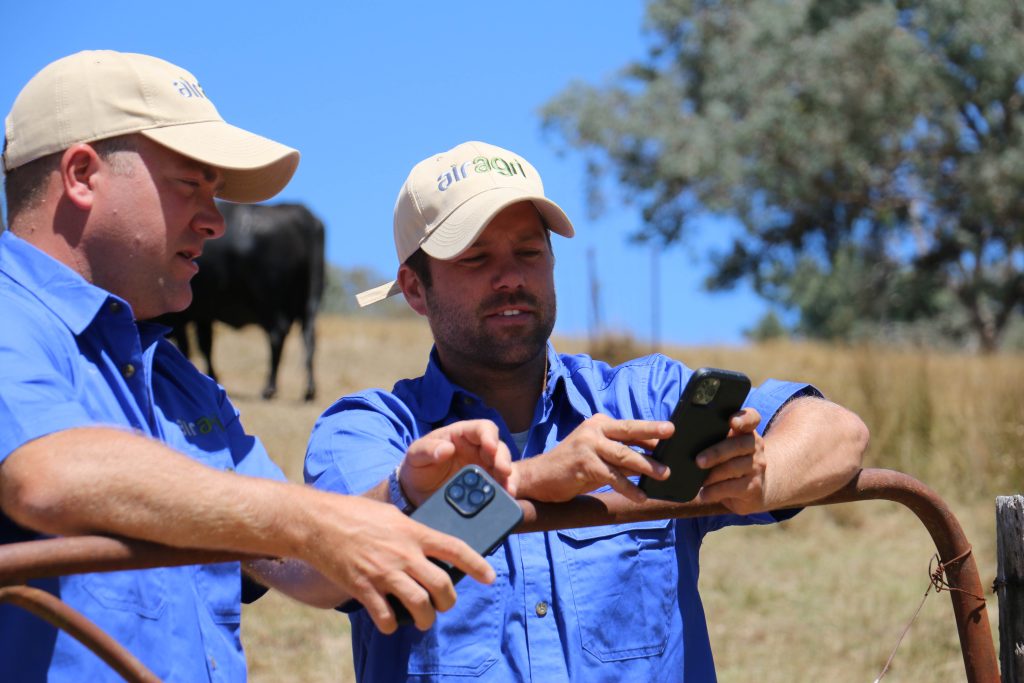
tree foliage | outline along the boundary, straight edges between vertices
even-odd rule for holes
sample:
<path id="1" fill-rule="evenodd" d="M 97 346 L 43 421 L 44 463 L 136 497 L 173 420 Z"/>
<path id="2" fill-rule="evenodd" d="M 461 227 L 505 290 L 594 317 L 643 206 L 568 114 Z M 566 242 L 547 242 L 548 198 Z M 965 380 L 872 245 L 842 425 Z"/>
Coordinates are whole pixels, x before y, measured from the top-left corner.
<path id="1" fill-rule="evenodd" d="M 744 227 L 729 249 L 715 254 L 709 287 L 728 287 L 745 278 L 765 298 L 799 311 L 803 330 L 815 336 L 846 336 L 856 323 L 912 322 L 942 316 L 948 332 L 962 334 L 966 325 L 989 350 L 1024 303 L 1024 11 L 1015 0 L 932 0 L 928 2 L 887 2 L 875 0 L 657 0 L 648 5 L 646 26 L 651 38 L 648 54 L 601 86 L 573 83 L 544 108 L 545 127 L 586 156 L 592 205 L 599 210 L 609 175 L 642 213 L 641 239 L 679 242 L 707 212 L 735 215 Z"/>

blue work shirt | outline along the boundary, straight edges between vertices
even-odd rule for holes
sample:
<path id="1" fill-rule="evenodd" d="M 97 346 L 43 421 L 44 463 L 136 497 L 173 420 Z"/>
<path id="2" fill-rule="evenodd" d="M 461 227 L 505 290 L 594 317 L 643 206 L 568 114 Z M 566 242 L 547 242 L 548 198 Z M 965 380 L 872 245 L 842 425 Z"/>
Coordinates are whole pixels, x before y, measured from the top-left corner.
<path id="1" fill-rule="evenodd" d="M 489 587 L 467 579 L 458 584 L 458 602 L 425 633 L 406 625 L 390 636 L 381 634 L 362 610 L 350 614 L 356 677 L 363 682 L 442 681 L 623 682 L 714 681 L 715 675 L 705 619 L 698 592 L 698 552 L 704 534 L 727 525 L 769 523 L 777 519 L 769 513 L 749 516 L 726 515 L 687 519 L 653 521 L 512 535 L 488 558 L 498 577 Z M 314 428 L 305 461 L 305 479 L 320 489 L 358 494 L 381 482 L 400 462 L 412 441 L 438 427 L 464 419 L 486 418 L 495 421 L 515 460 L 551 450 L 584 420 L 599 412 L 615 418 L 668 420 L 692 371 L 678 362 L 657 354 L 614 367 L 582 355 L 559 355 L 548 345 L 549 378 L 534 413 L 525 451 L 520 453 L 501 417 L 473 394 L 451 383 L 441 370 L 434 350 L 424 377 L 398 382 L 391 393 L 373 389 L 340 399 L 323 414 Z M 817 392 L 810 386 L 769 380 L 750 394 L 746 404 L 760 411 L 762 428 L 789 398 Z"/>
<path id="2" fill-rule="evenodd" d="M 223 389 L 195 369 L 163 336 L 168 329 L 155 324 L 135 321 L 127 302 L 85 281 L 79 274 L 7 231 L 0 236 L 0 462 L 23 444 L 48 434 L 73 428 L 103 426 L 128 430 L 154 438 L 210 467 L 261 477 L 285 478 L 257 439 L 246 434 Z M 31 584 L 50 591 L 82 613 L 129 650 L 164 681 L 244 681 L 247 673 L 240 638 L 240 566 L 236 563 L 67 576 Z M 121 681 L 114 671 L 72 637 L 20 608 L 0 604 L 0 681 Z M 0 514 L 0 544 L 41 537 Z"/>

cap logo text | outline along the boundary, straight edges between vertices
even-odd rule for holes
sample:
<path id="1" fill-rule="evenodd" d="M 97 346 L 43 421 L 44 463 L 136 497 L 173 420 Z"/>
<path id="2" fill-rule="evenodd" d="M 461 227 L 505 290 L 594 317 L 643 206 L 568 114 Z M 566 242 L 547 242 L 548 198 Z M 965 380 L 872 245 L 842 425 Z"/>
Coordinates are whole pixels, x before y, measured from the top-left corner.
<path id="1" fill-rule="evenodd" d="M 173 81 L 172 84 L 177 90 L 180 95 L 187 98 L 195 98 L 206 99 L 204 92 L 197 82 L 189 82 L 183 78 L 180 80 Z"/>
<path id="2" fill-rule="evenodd" d="M 519 160 L 514 158 L 511 162 L 499 157 L 488 158 L 483 156 L 478 156 L 473 159 L 459 164 L 452 164 L 449 170 L 438 176 L 438 190 L 443 192 L 454 183 L 466 178 L 469 169 L 476 173 L 496 172 L 500 175 L 507 176 L 521 175 L 525 178 L 526 174 Z"/>

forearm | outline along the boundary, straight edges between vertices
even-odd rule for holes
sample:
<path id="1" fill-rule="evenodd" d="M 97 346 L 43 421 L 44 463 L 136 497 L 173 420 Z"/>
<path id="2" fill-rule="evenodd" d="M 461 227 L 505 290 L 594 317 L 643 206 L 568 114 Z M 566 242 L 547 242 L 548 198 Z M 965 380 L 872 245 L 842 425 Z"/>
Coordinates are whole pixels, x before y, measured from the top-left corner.
<path id="1" fill-rule="evenodd" d="M 300 534 L 310 526 L 289 518 L 297 507 L 284 501 L 302 487 L 215 470 L 200 464 L 154 440 L 108 427 L 62 431 L 30 442 L 12 453 L 0 467 L 0 505 L 15 522 L 45 533 L 64 535 L 95 533 L 119 535 L 181 547 L 217 548 L 272 555 L 293 555 L 303 542 Z"/>
<path id="2" fill-rule="evenodd" d="M 809 502 L 830 494 L 844 485 L 859 471 L 869 438 L 869 430 L 857 415 L 839 405 L 823 399 L 806 397 L 798 399 L 786 406 L 776 417 L 764 437 L 767 466 L 765 473 L 765 501 L 767 510 Z"/>
<path id="3" fill-rule="evenodd" d="M 291 558 L 276 558 L 273 559 L 250 560 L 243 563 L 243 569 L 248 576 L 263 585 L 273 588 L 294 599 L 312 606 L 329 609 L 345 603 L 353 597 L 345 589 L 331 581 L 313 567 L 304 561 Z"/>

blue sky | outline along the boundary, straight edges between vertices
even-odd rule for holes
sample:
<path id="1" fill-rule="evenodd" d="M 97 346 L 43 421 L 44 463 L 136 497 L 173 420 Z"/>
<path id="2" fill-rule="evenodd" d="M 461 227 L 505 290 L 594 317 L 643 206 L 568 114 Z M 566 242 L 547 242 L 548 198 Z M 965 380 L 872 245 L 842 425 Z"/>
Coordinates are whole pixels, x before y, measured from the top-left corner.
<path id="1" fill-rule="evenodd" d="M 584 335 L 591 317 L 587 260 L 591 251 L 600 276 L 601 314 L 605 327 L 649 341 L 656 318 L 662 343 L 697 344 L 742 343 L 741 330 L 755 323 L 767 307 L 746 290 L 711 295 L 699 289 L 708 265 L 699 258 L 707 244 L 723 243 L 722 223 L 708 223 L 697 243 L 673 247 L 659 255 L 661 296 L 657 319 L 652 307 L 651 249 L 628 242 L 640 219 L 635 208 L 613 204 L 599 220 L 588 217 L 583 186 L 583 161 L 578 155 L 558 156 L 555 141 L 542 134 L 539 108 L 574 79 L 600 85 L 628 61 L 645 55 L 646 38 L 642 32 L 644 3 L 637 0 L 491 3 L 181 2 L 164 5 L 117 0 L 86 5 L 58 2 L 9 2 L 4 7 L 5 44 L 0 89 L 0 106 L 5 114 L 21 86 L 47 62 L 79 50 L 105 48 L 154 54 L 192 71 L 227 121 L 296 147 L 304 156 L 294 180 L 276 200 L 305 202 L 326 224 L 328 260 L 345 267 L 366 266 L 389 276 L 397 268 L 391 235 L 392 208 L 400 185 L 415 162 L 469 139 L 483 140 L 509 149 L 529 160 L 542 174 L 547 194 L 565 209 L 578 231 L 574 240 L 555 239 L 559 318 L 555 333 Z"/>

